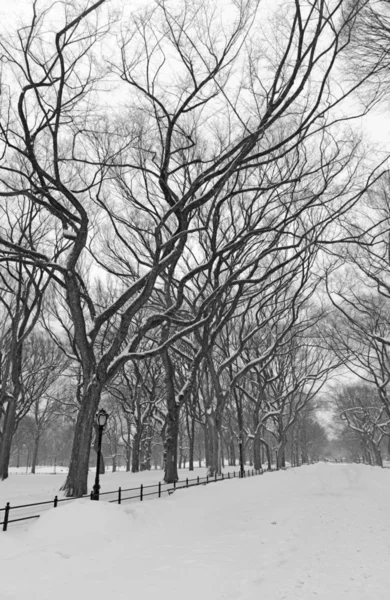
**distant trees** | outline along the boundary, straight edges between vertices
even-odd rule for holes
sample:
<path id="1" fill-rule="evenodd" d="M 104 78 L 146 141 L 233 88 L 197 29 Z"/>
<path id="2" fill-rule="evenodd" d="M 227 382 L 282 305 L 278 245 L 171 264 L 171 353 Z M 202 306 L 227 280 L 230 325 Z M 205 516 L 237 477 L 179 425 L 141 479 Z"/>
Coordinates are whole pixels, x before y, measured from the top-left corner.
<path id="1" fill-rule="evenodd" d="M 389 277 L 390 269 L 389 256 L 390 208 L 388 200 L 389 181 L 386 175 L 358 207 L 348 224 L 351 242 L 339 251 L 339 257 L 333 273 L 329 274 L 327 286 L 330 300 L 335 310 L 326 325 L 328 345 L 349 370 L 364 383 L 374 387 L 376 398 L 381 402 L 385 413 L 390 419 L 390 400 L 388 388 L 390 379 L 389 357 L 390 347 L 390 296 Z"/>
<path id="2" fill-rule="evenodd" d="M 42 436 L 55 417 L 59 402 L 59 378 L 67 368 L 66 359 L 56 345 L 49 339 L 41 334 L 33 333 L 23 342 L 23 352 L 18 379 L 20 389 L 16 401 L 11 397 L 8 404 L 2 432 L 0 462 L 2 479 L 6 479 L 8 475 L 8 469 L 13 437 L 21 421 L 28 415 L 31 423 L 31 433 L 34 443 L 31 457 L 32 461 L 32 473 L 35 473 L 39 446 Z M 12 411 L 9 407 L 11 403 Z"/>
<path id="3" fill-rule="evenodd" d="M 385 408 L 378 397 L 375 388 L 361 385 L 354 385 L 344 386 L 341 390 L 335 397 L 335 401 L 341 419 L 345 424 L 355 435 L 359 441 L 360 449 L 360 454 L 364 462 L 373 465 L 383 466 L 381 443 L 385 436 L 390 438 L 390 418 L 386 413 Z"/>
<path id="4" fill-rule="evenodd" d="M 31 341 L 40 316 L 44 294 L 50 282 L 51 274 L 43 271 L 31 261 L 16 261 L 10 250 L 16 243 L 24 253 L 30 251 L 45 238 L 48 231 L 48 220 L 42 214 L 40 207 L 27 200 L 16 198 L 13 204 L 6 199 L 0 207 L 0 234 L 3 240 L 4 250 L 1 262 L 0 277 L 0 313 L 2 321 L 2 333 L 0 343 L 0 478 L 5 479 L 8 475 L 8 466 L 13 434 L 19 420 L 29 409 L 31 401 L 27 379 L 35 374 L 34 356 L 28 354 L 37 343 L 37 336 Z"/>

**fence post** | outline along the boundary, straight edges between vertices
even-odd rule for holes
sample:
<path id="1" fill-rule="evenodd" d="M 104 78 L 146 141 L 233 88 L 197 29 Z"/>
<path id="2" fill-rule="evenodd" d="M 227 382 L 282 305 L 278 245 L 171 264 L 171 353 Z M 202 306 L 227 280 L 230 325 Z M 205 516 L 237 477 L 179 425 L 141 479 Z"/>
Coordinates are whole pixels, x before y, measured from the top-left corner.
<path id="1" fill-rule="evenodd" d="M 233 475 L 234 479 L 235 478 L 235 474 L 236 472 L 234 470 Z"/>
<path id="2" fill-rule="evenodd" d="M 55 496 L 54 501 L 54 508 L 56 508 L 58 503 L 58 496 Z"/>
<path id="3" fill-rule="evenodd" d="M 118 490 L 118 504 L 121 504 L 121 487 L 119 487 Z"/>
<path id="4" fill-rule="evenodd" d="M 217 472 L 215 472 L 215 483 L 217 480 Z"/>
<path id="5" fill-rule="evenodd" d="M 254 474 L 254 472 L 252 468 L 252 477 Z"/>
<path id="6" fill-rule="evenodd" d="M 3 525 L 3 531 L 7 531 L 7 527 L 9 518 L 10 504 L 11 503 L 7 502 L 5 509 Z"/>
<path id="7" fill-rule="evenodd" d="M 230 479 L 230 472 L 228 472 L 228 479 Z"/>
<path id="8" fill-rule="evenodd" d="M 174 485 L 174 490 L 176 490 L 176 481 L 175 479 L 173 483 Z"/>
<path id="9" fill-rule="evenodd" d="M 199 476 L 197 476 L 197 485 L 199 485 Z"/>
<path id="10" fill-rule="evenodd" d="M 159 481 L 158 486 L 158 497 L 161 498 L 161 481 Z"/>
<path id="11" fill-rule="evenodd" d="M 224 473 L 222 473 L 222 480 L 224 480 Z"/>
<path id="12" fill-rule="evenodd" d="M 141 484 L 140 487 L 140 501 L 143 501 L 143 484 Z"/>
<path id="13" fill-rule="evenodd" d="M 91 489 L 90 498 L 92 501 L 93 499 L 93 492 Z"/>
<path id="14" fill-rule="evenodd" d="M 188 478 L 186 478 L 186 486 L 188 489 Z"/>
<path id="15" fill-rule="evenodd" d="M 207 484 L 209 481 L 209 475 L 207 475 Z"/>

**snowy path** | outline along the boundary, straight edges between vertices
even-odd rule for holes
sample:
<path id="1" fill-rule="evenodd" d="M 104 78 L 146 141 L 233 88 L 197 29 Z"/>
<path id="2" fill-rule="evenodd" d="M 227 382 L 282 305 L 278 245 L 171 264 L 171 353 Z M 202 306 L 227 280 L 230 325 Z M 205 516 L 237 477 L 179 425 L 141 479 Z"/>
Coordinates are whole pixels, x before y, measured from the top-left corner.
<path id="1" fill-rule="evenodd" d="M 180 491 L 166 499 L 126 507 L 82 500 L 47 513 L 24 531 L 20 529 L 0 534 L 0 598 L 22 600 L 67 600 L 102 599 L 131 600 L 182 600 L 276 600 L 281 599 L 388 600 L 390 586 L 390 470 L 356 465 L 319 464 L 312 466 Z"/>

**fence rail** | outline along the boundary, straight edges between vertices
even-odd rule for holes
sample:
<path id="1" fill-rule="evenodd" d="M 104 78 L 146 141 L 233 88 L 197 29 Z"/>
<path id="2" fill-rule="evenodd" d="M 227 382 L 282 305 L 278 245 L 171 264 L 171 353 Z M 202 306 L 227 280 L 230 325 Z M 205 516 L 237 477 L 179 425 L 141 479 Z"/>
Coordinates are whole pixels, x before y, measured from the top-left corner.
<path id="1" fill-rule="evenodd" d="M 132 488 L 124 488 L 120 487 L 116 490 L 99 493 L 99 497 L 103 497 L 107 502 L 120 504 L 126 501 L 143 501 L 154 496 L 161 498 L 164 494 L 167 495 L 171 494 L 178 490 L 200 485 L 205 485 L 216 482 L 238 478 L 240 478 L 240 470 L 221 474 L 221 475 L 198 477 L 191 479 L 187 478 L 172 484 L 170 483 L 159 482 L 156 484 L 146 485 L 142 484 L 138 487 Z M 0 525 L 3 531 L 7 531 L 8 524 L 24 521 L 31 519 L 39 518 L 42 512 L 51 508 L 57 508 L 60 503 L 68 503 L 81 498 L 59 498 L 56 495 L 53 500 L 13 506 L 8 501 L 5 507 L 0 509 Z M 247 477 L 258 475 L 262 475 L 265 471 L 262 469 L 259 470 L 249 469 L 244 471 L 244 476 Z M 92 498 L 92 491 L 91 494 L 84 495 L 82 498 Z M 36 507 L 41 507 L 39 514 L 35 513 Z M 272 472 L 278 469 L 271 469 Z"/>

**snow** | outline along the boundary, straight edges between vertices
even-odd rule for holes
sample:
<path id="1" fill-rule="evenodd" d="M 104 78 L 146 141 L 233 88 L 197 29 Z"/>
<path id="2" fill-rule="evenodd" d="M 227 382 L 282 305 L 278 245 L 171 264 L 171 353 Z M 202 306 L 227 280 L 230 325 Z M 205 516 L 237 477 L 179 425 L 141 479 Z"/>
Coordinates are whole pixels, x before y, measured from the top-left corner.
<path id="1" fill-rule="evenodd" d="M 66 600 L 92 597 L 97 600 L 138 598 L 144 600 L 159 599 L 180 600 L 248 600 L 311 599 L 347 600 L 388 599 L 390 584 L 389 558 L 390 554 L 390 470 L 360 465 L 322 463 L 316 465 L 186 489 L 159 500 L 119 505 L 79 500 L 49 511 L 28 525 L 10 528 L 6 533 L 0 532 L 1 600 Z"/>

